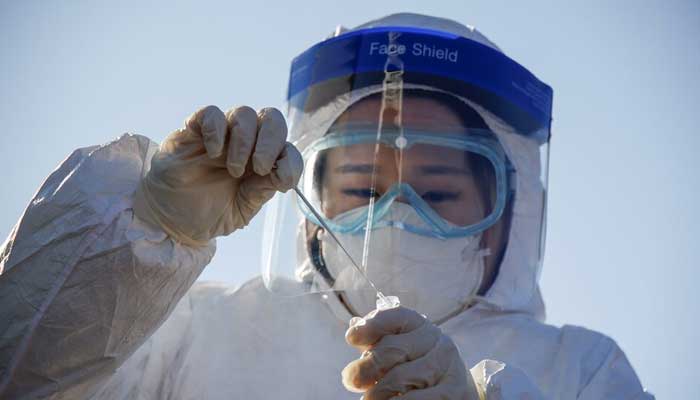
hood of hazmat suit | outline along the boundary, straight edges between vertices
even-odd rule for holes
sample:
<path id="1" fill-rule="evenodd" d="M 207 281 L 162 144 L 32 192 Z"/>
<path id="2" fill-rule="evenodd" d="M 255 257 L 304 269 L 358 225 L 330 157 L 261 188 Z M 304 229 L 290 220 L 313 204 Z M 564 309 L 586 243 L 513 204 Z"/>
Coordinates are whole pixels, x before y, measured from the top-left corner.
<path id="1" fill-rule="evenodd" d="M 194 281 L 216 252 L 215 240 L 203 247 L 178 243 L 159 228 L 140 220 L 132 211 L 133 196 L 158 146 L 144 136 L 127 134 L 110 143 L 77 150 L 46 178 L 0 250 L 0 399 L 196 399 L 273 399 L 355 399 L 341 383 L 341 369 L 358 355 L 343 339 L 349 317 L 373 306 L 374 296 L 365 275 L 385 294 L 398 296 L 403 304 L 425 313 L 453 340 L 473 378 L 488 400 L 521 398 L 552 399 L 649 398 L 617 343 L 601 334 L 574 326 L 555 327 L 544 324 L 544 308 L 537 284 L 543 249 L 547 160 L 552 92 L 547 86 L 505 55 L 478 31 L 449 20 L 413 14 L 394 14 L 348 30 L 341 29 L 294 60 L 290 77 L 288 118 L 292 140 L 305 155 L 306 170 L 299 189 L 318 212 L 318 218 L 293 197 L 278 196 L 267 210 L 262 276 L 238 286 Z M 352 269 L 344 252 L 323 227 L 325 223 L 357 263 Z"/>

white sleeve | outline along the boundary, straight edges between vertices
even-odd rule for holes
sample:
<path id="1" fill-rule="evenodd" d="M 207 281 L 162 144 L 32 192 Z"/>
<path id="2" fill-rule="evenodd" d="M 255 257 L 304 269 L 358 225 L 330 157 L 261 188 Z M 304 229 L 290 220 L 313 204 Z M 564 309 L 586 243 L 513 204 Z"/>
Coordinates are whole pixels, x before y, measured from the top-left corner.
<path id="1" fill-rule="evenodd" d="M 169 239 L 163 232 L 148 226 L 132 215 L 132 195 L 149 166 L 150 159 L 158 146 L 143 136 L 125 135 L 112 143 L 77 150 L 50 175 L 38 191 L 0 250 L 0 398 L 44 398 L 60 399 L 89 397 L 164 321 L 213 256 L 216 243 L 196 248 L 183 246 Z"/>
<path id="2" fill-rule="evenodd" d="M 483 360 L 473 367 L 470 371 L 478 392 L 480 400 L 514 400 L 518 399 L 539 400 L 545 400 L 546 398 L 537 387 L 524 372 L 513 366 L 507 365 L 501 362 L 492 360 Z"/>
<path id="3" fill-rule="evenodd" d="M 102 400 L 142 399 L 147 400 L 180 398 L 188 381 L 187 377 L 192 372 L 186 367 L 187 356 L 197 333 L 193 324 L 193 294 L 201 283 L 195 283 L 192 288 L 181 300 L 164 323 L 102 384 L 92 398 Z M 217 298 L 216 294 L 210 297 Z"/>
<path id="4" fill-rule="evenodd" d="M 581 373 L 578 391 L 576 398 L 582 400 L 617 399 L 632 400 L 653 400 L 654 396 L 644 390 L 636 374 L 621 349 L 610 338 L 600 335 L 600 340 L 594 348 L 588 349 L 584 358 L 579 360 L 578 369 Z M 515 366 L 492 360 L 483 360 L 473 367 L 470 371 L 481 400 L 507 400 L 522 399 L 543 400 L 548 399 L 525 372 Z M 570 327 L 565 329 L 574 330 Z"/>
<path id="5" fill-rule="evenodd" d="M 602 336 L 594 348 L 589 351 L 587 356 L 582 362 L 582 372 L 585 377 L 577 398 L 581 400 L 590 400 L 608 398 L 631 400 L 653 400 L 654 396 L 644 390 L 638 377 L 623 351 L 612 339 Z"/>

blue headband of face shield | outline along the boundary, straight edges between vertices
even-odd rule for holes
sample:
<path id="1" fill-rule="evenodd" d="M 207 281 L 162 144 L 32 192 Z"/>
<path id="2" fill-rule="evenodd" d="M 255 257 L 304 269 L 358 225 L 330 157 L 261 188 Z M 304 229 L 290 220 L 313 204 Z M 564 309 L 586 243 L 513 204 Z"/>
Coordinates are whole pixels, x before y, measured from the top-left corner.
<path id="1" fill-rule="evenodd" d="M 288 114 L 303 113 L 321 106 L 338 95 L 347 93 L 365 86 L 381 83 L 385 75 L 388 57 L 393 54 L 400 58 L 404 82 L 432 87 L 472 100 L 494 113 L 512 126 L 521 134 L 532 137 L 541 143 L 549 140 L 553 90 L 525 68 L 499 51 L 472 40 L 439 31 L 398 26 L 362 29 L 345 33 L 312 46 L 292 61 L 287 97 L 289 107 Z"/>
<path id="2" fill-rule="evenodd" d="M 384 132 L 378 135 L 376 131 L 358 129 L 350 131 L 330 132 L 310 145 L 303 153 L 305 159 L 310 159 L 312 154 L 317 154 L 328 149 L 365 143 L 374 143 L 401 150 L 406 150 L 417 144 L 424 144 L 450 148 L 477 154 L 488 160 L 494 171 L 496 199 L 490 214 L 476 223 L 466 226 L 458 226 L 442 218 L 407 182 L 396 182 L 375 202 L 371 221 L 369 221 L 369 210 L 366 206 L 358 210 L 351 210 L 332 219 L 323 220 L 335 233 L 362 234 L 369 225 L 373 229 L 391 226 L 421 235 L 442 238 L 463 237 L 475 235 L 487 229 L 497 222 L 503 213 L 506 205 L 509 191 L 509 183 L 507 162 L 499 143 L 493 138 L 488 136 L 491 132 L 474 129 L 468 129 L 469 135 L 450 133 L 436 133 L 405 129 L 398 132 Z M 399 197 L 413 208 L 421 220 L 421 224 L 412 224 L 385 218 L 393 204 Z M 307 219 L 318 225 L 321 225 L 313 213 L 302 204 L 298 205 Z M 313 168 L 308 168 L 309 173 L 313 173 Z"/>

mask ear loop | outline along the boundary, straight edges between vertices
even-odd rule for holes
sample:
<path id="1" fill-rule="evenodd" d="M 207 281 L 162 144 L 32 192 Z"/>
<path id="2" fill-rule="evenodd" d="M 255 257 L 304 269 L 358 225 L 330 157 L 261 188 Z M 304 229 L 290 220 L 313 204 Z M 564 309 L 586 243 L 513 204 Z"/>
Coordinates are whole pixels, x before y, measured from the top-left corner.
<path id="1" fill-rule="evenodd" d="M 320 274 L 330 289 L 335 286 L 335 278 L 330 274 L 322 254 L 322 242 L 319 237 L 320 232 L 323 231 L 321 227 L 308 220 L 305 222 L 306 226 L 306 231 L 307 253 L 312 266 L 317 273 Z"/>

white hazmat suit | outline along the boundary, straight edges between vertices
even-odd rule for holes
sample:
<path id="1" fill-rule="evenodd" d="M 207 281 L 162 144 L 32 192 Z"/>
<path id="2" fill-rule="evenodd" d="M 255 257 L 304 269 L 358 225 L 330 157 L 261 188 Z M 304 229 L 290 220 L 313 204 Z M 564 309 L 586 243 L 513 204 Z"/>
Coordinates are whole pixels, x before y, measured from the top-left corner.
<path id="1" fill-rule="evenodd" d="M 341 369 L 358 355 L 344 340 L 344 334 L 351 316 L 336 296 L 319 293 L 287 298 L 270 293 L 258 277 L 238 287 L 194 281 L 214 255 L 215 241 L 203 246 L 181 244 L 160 229 L 137 218 L 132 211 L 134 195 L 158 146 L 144 136 L 125 135 L 108 144 L 75 150 L 41 186 L 0 251 L 0 391 L 0 399 L 71 399 L 82 398 L 109 399 L 273 399 L 354 399 L 359 395 L 346 391 L 341 382 Z M 645 399 L 654 397 L 645 392 L 622 350 L 611 339 L 599 333 L 573 326 L 556 327 L 544 324 L 544 308 L 537 283 L 539 273 L 537 262 L 521 262 L 517 244 L 507 252 L 496 281 L 480 302 L 440 325 L 441 331 L 453 340 L 478 386 L 484 390 L 486 399 Z M 514 161 L 534 165 L 539 163 L 516 153 L 518 135 L 508 136 L 508 125 L 471 103 L 497 133 Z M 526 201 L 515 205 L 509 244 L 522 242 L 531 226 Z M 518 191 L 527 192 L 528 172 L 518 176 Z M 402 16 L 413 25 L 422 26 L 416 16 Z"/>

